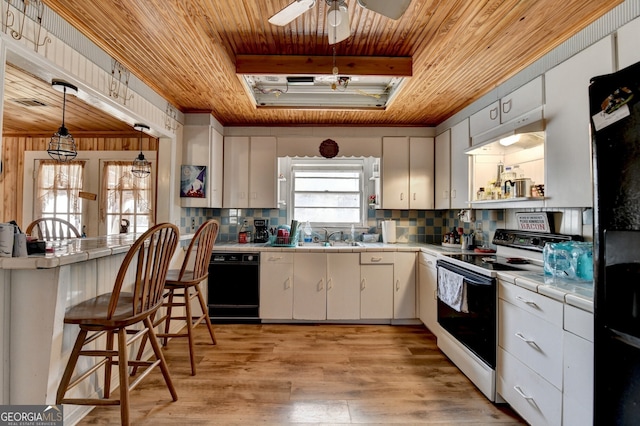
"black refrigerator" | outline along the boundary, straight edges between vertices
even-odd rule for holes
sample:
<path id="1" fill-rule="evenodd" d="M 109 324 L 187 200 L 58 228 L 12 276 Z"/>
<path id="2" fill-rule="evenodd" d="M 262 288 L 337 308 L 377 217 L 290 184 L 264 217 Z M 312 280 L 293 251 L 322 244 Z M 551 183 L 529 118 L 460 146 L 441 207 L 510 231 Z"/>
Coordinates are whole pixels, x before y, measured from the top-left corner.
<path id="1" fill-rule="evenodd" d="M 593 157 L 594 233 L 594 327 L 594 425 L 636 425 L 640 423 L 640 62 L 612 74 L 594 77 L 589 88 Z"/>

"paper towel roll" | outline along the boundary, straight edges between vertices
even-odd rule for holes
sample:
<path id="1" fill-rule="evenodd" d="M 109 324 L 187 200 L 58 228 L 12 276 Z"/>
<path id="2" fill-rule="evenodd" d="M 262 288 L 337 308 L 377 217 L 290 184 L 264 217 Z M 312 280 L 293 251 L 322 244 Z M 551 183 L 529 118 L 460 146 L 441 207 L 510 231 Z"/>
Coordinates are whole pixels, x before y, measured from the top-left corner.
<path id="1" fill-rule="evenodd" d="M 382 222 L 382 237 L 384 243 L 396 243 L 396 221 L 392 220 L 386 220 Z"/>
<path id="2" fill-rule="evenodd" d="M 0 257 L 12 257 L 13 248 L 14 242 L 14 237 L 15 229 L 14 225 L 6 223 L 0 223 Z"/>

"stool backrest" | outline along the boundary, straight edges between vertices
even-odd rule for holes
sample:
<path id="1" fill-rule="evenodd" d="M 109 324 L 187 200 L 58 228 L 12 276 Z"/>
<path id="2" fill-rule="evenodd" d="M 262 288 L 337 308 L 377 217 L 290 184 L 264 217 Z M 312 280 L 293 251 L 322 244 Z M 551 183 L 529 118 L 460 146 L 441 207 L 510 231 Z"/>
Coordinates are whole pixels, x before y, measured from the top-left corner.
<path id="1" fill-rule="evenodd" d="M 25 233 L 38 238 L 40 240 L 54 240 L 72 238 L 80 238 L 80 234 L 73 224 L 66 220 L 54 217 L 38 218 L 29 224 L 25 232 Z"/>
<path id="2" fill-rule="evenodd" d="M 118 314 L 116 310 L 118 300 L 124 283 L 128 281 L 133 273 L 133 317 L 143 317 L 156 310 L 161 306 L 163 299 L 163 290 L 167 272 L 178 243 L 179 235 L 178 227 L 169 223 L 161 223 L 151 228 L 136 240 L 127 253 L 117 275 L 108 310 L 108 318 L 111 319 Z"/>
<path id="3" fill-rule="evenodd" d="M 189 245 L 179 274 L 178 281 L 181 281 L 185 273 L 191 265 L 190 259 L 193 254 L 194 258 L 192 269 L 193 273 L 193 281 L 197 281 L 208 277 L 208 269 L 213 247 L 219 231 L 219 222 L 214 219 L 210 219 L 202 224 L 195 233 Z M 194 255 L 194 247 L 197 247 Z"/>

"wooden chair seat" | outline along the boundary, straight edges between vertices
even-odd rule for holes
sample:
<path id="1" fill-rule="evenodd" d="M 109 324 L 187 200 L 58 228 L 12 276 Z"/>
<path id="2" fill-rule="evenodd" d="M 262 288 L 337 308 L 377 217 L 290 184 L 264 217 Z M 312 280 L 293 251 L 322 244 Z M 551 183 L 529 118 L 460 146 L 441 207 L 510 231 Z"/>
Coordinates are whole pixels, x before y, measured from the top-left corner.
<path id="1" fill-rule="evenodd" d="M 101 328 L 108 329 L 126 327 L 139 322 L 143 319 L 143 315 L 135 315 L 133 311 L 133 293 L 120 293 L 114 312 L 112 316 L 108 316 L 108 307 L 111 301 L 112 293 L 106 293 L 73 306 L 65 314 L 64 322 L 68 324 L 75 324 L 87 326 L 95 325 Z"/>
<path id="2" fill-rule="evenodd" d="M 176 226 L 166 223 L 154 226 L 137 239 L 127 253 L 119 269 L 112 292 L 94 297 L 70 307 L 65 314 L 64 323 L 78 325 L 80 329 L 56 394 L 56 404 L 94 405 L 120 405 L 121 425 L 129 425 L 129 393 L 158 365 L 174 402 L 178 397 L 159 343 L 155 334 L 152 317 L 163 303 L 164 284 L 170 262 L 178 243 L 178 230 Z M 65 397 L 68 391 L 87 379 L 97 387 L 99 382 L 93 376 L 104 366 L 104 389 L 94 389 L 94 393 L 103 397 L 87 397 L 77 398 Z M 155 360 L 128 359 L 129 347 L 135 343 L 141 343 L 142 339 L 151 341 Z M 110 398 L 112 369 L 114 365 L 118 365 L 118 373 L 120 390 L 117 398 Z M 98 360 L 71 380 L 81 355 Z M 133 381 L 129 381 L 129 367 L 145 367 L 144 371 Z M 125 284 L 131 284 L 132 292 L 122 292 Z M 117 349 L 114 349 L 114 339 L 117 335 Z M 107 337 L 102 341 L 97 339 L 103 336 Z"/>

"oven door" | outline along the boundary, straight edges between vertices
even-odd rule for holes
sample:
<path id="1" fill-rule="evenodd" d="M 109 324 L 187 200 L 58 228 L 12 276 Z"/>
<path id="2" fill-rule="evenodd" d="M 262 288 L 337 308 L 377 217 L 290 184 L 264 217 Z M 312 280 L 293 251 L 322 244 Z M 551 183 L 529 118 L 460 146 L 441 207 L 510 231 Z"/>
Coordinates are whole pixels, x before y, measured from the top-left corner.
<path id="1" fill-rule="evenodd" d="M 443 301 L 439 294 L 437 304 L 437 315 L 438 323 L 452 336 L 493 369 L 496 365 L 496 342 L 497 338 L 496 323 L 496 280 L 492 277 L 479 274 L 439 259 L 437 263 L 439 286 L 441 285 L 441 268 L 462 276 L 464 285 L 466 289 L 466 309 L 460 311 L 453 308 Z"/>

